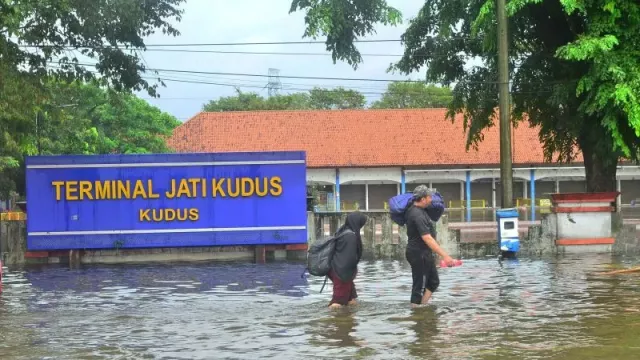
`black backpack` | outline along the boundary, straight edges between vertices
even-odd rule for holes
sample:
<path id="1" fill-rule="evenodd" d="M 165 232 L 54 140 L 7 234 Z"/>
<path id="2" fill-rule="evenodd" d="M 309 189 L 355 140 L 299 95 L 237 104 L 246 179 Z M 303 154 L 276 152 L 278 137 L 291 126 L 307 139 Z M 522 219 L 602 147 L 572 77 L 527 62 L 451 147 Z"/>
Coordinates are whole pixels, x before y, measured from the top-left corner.
<path id="1" fill-rule="evenodd" d="M 325 281 L 320 291 L 321 293 L 326 284 L 329 272 L 331 269 L 331 264 L 332 258 L 335 252 L 336 241 L 347 233 L 352 233 L 354 232 L 348 229 L 324 240 L 316 241 L 309 247 L 307 255 L 307 267 L 304 271 L 314 276 L 325 276 Z"/>

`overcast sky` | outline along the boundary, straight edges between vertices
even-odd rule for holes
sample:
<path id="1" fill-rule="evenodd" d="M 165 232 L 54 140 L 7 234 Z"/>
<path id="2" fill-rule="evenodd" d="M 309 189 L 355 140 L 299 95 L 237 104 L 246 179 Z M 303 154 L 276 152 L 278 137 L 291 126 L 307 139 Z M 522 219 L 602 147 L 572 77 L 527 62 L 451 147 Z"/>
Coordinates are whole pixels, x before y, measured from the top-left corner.
<path id="1" fill-rule="evenodd" d="M 281 76 L 349 77 L 406 79 L 406 76 L 385 72 L 391 62 L 395 62 L 399 57 L 363 57 L 364 62 L 355 71 L 346 63 L 341 62 L 333 63 L 330 53 L 325 50 L 324 44 L 306 44 L 300 45 L 215 46 L 185 48 L 196 50 L 326 53 L 322 56 L 265 55 L 199 53 L 149 51 L 143 54 L 149 68 L 190 70 L 210 72 L 268 74 L 269 67 L 279 69 Z M 301 41 L 305 26 L 303 12 L 288 14 L 291 0 L 187 0 L 183 6 L 185 11 L 182 21 L 175 24 L 181 33 L 179 37 L 169 37 L 159 33 L 148 38 L 147 44 L 219 43 L 246 42 Z M 145 94 L 139 94 L 148 101 L 184 121 L 197 113 L 208 100 L 235 94 L 235 89 L 230 86 L 223 86 L 167 82 L 167 87 L 160 89 L 161 99 L 151 99 Z M 229 76 L 223 75 L 163 74 L 169 78 L 239 85 L 243 91 L 255 91 L 267 97 L 267 78 Z M 309 89 L 314 86 L 356 88 L 363 92 L 380 93 L 386 88 L 386 83 L 361 82 L 326 80 L 281 79 L 283 93 L 296 91 L 287 89 Z M 415 0 L 390 0 L 389 3 L 402 11 L 404 23 L 397 27 L 378 26 L 376 34 L 368 39 L 399 39 L 408 24 L 408 20 L 415 16 L 424 2 Z M 369 43 L 358 45 L 362 53 L 391 54 L 403 54 L 401 43 Z M 380 95 L 366 94 L 368 102 L 377 99 Z M 412 74 L 413 79 L 424 78 L 424 70 L 419 74 Z"/>

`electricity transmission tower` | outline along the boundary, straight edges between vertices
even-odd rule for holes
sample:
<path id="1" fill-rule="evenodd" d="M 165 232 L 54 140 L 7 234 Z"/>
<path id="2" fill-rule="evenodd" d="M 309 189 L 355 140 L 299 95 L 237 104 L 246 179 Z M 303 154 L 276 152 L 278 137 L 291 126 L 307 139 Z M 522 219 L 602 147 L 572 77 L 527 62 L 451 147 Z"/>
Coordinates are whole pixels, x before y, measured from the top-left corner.
<path id="1" fill-rule="evenodd" d="M 278 93 L 282 88 L 282 86 L 279 75 L 279 69 L 269 68 L 268 71 L 268 82 L 267 86 L 268 90 L 268 95 L 269 97 L 273 96 L 278 95 Z"/>

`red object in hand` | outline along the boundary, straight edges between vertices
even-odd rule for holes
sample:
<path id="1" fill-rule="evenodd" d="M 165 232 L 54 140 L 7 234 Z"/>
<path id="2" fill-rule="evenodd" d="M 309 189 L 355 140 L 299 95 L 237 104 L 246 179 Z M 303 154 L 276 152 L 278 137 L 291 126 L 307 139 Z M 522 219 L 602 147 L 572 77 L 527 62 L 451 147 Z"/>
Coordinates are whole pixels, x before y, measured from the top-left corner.
<path id="1" fill-rule="evenodd" d="M 454 259 L 454 261 L 452 265 L 450 266 L 448 266 L 444 260 L 441 260 L 440 265 L 440 267 L 444 268 L 447 267 L 452 267 L 461 266 L 462 264 L 462 260 L 456 259 Z"/>

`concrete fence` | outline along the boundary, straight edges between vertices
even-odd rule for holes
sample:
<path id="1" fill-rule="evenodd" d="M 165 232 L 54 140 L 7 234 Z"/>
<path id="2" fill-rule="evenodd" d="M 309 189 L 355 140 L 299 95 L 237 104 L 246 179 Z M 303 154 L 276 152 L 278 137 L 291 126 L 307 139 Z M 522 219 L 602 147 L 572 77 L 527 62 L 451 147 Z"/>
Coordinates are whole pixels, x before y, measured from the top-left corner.
<path id="1" fill-rule="evenodd" d="M 363 212 L 369 219 L 361 231 L 361 235 L 363 243 L 363 257 L 367 259 L 404 259 L 407 241 L 406 227 L 401 227 L 394 223 L 387 212 L 374 212 Z M 312 244 L 316 241 L 333 235 L 346 219 L 347 213 L 309 213 L 308 220 L 308 243 Z M 438 241 L 445 250 L 453 254 L 458 254 L 459 250 L 458 244 L 460 236 L 460 230 L 449 230 L 447 223 L 447 217 L 443 216 L 437 224 Z"/>
<path id="2" fill-rule="evenodd" d="M 200 261 L 246 260 L 259 262 L 270 259 L 304 259 L 306 255 L 306 245 L 236 246 L 218 246 L 193 248 L 133 249 L 120 249 L 86 250 L 73 253 L 69 251 L 29 252 L 26 246 L 26 221 L 0 221 L 0 251 L 6 264 L 11 265 L 19 265 L 33 263 L 61 263 L 72 262 L 74 254 L 78 256 L 77 263 L 116 263 L 139 262 Z M 452 257 L 463 258 L 497 256 L 499 253 L 495 223 L 473 224 L 448 223 L 448 218 L 445 214 L 437 224 L 437 241 Z M 404 259 L 407 242 L 406 228 L 400 227 L 391 220 L 387 212 L 364 212 L 369 219 L 361 232 L 364 247 L 363 252 L 364 258 L 369 260 L 386 259 Z M 562 252 L 555 244 L 556 234 L 553 221 L 549 221 L 546 216 L 541 222 L 524 225 L 520 233 L 521 241 L 520 257 L 552 255 Z M 308 212 L 308 244 L 330 236 L 345 222 L 347 213 L 316 213 Z M 616 254 L 640 254 L 640 224 L 624 224 L 617 217 L 614 226 L 616 241 L 611 251 Z M 485 234 L 481 238 L 469 234 Z"/>

